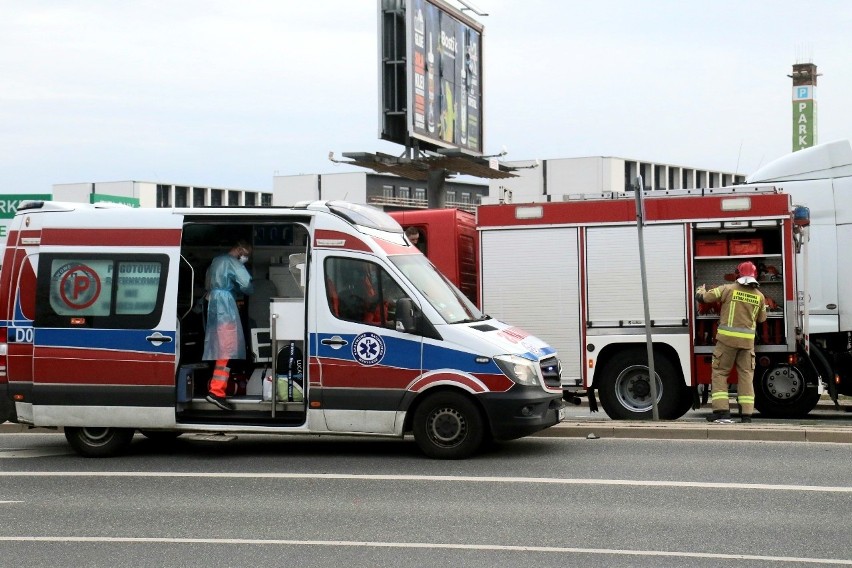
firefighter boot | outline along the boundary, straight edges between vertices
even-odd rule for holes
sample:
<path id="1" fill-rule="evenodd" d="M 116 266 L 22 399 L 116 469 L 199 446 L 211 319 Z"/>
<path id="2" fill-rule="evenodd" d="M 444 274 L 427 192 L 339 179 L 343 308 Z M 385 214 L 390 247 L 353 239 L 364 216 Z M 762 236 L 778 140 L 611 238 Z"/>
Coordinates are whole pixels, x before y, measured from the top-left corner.
<path id="1" fill-rule="evenodd" d="M 730 412 L 728 411 L 712 411 L 714 412 L 706 417 L 707 421 L 714 423 L 721 424 L 729 424 L 733 423 Z"/>

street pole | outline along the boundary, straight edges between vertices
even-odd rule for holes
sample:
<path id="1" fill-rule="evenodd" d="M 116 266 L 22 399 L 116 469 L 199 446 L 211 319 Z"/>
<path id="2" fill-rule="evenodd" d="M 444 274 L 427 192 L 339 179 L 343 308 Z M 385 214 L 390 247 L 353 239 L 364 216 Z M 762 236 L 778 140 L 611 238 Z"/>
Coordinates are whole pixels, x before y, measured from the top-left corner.
<path id="1" fill-rule="evenodd" d="M 640 265 L 644 311 L 646 341 L 648 361 L 650 390 L 652 399 L 652 419 L 658 422 L 659 418 L 657 399 L 658 398 L 653 350 L 646 269 L 644 240 L 643 236 L 644 214 L 643 192 L 644 188 L 642 176 L 636 178 L 635 196 L 636 200 L 636 211 Z"/>

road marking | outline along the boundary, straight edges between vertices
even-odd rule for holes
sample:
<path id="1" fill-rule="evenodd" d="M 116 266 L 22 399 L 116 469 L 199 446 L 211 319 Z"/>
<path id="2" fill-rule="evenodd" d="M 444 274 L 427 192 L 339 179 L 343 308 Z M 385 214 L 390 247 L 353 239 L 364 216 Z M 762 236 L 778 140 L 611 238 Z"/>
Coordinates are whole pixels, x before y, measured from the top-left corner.
<path id="1" fill-rule="evenodd" d="M 18 504 L 23 503 L 23 501 L 0 501 L 0 504 Z"/>
<path id="2" fill-rule="evenodd" d="M 852 565 L 852 560 L 825 558 L 818 558 L 695 552 L 564 547 L 552 546 L 523 546 L 484 544 L 349 541 L 210 538 L 177 538 L 50 536 L 0 536 L 0 542 L 96 543 L 122 543 L 137 544 L 141 543 L 180 544 L 300 546 L 397 548 L 406 549 L 430 549 L 521 552 L 589 554 L 604 555 L 712 559 L 760 561 L 808 564 Z"/>
<path id="3" fill-rule="evenodd" d="M 5 458 L 9 459 L 16 458 L 20 459 L 25 458 L 32 458 L 53 456 L 64 455 L 68 455 L 74 452 L 66 446 L 61 446 L 54 448 L 36 448 L 32 449 L 28 448 L 11 450 L 0 449 L 0 460 Z"/>
<path id="4" fill-rule="evenodd" d="M 449 476 L 323 473 L 241 472 L 131 472 L 117 471 L 87 472 L 65 471 L 17 471 L 15 472 L 0 472 L 0 477 L 109 477 L 124 478 L 128 477 L 179 478 L 286 479 L 335 480 L 401 481 L 446 482 L 503 483 L 559 485 L 591 485 L 643 487 L 700 488 L 790 491 L 836 493 L 852 493 L 852 486 L 830 486 L 708 482 L 694 481 L 642 480 L 563 478 L 468 476 Z"/>

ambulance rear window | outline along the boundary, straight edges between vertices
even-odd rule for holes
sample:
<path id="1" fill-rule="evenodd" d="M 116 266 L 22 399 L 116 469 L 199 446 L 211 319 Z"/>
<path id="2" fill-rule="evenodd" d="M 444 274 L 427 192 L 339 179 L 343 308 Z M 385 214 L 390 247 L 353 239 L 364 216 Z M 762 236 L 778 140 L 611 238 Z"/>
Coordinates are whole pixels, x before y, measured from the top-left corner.
<path id="1" fill-rule="evenodd" d="M 151 328 L 159 323 L 168 267 L 168 257 L 162 254 L 148 255 L 44 254 L 39 262 L 38 297 L 36 312 L 36 325 L 48 327 Z"/>

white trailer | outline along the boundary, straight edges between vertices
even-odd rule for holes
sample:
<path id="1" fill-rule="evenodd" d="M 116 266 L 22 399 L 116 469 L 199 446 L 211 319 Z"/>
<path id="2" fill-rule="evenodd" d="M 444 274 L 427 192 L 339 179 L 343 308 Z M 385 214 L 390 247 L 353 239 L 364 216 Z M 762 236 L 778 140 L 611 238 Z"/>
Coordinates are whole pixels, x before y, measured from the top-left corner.
<path id="1" fill-rule="evenodd" d="M 846 261 L 852 246 L 852 147 L 847 139 L 823 144 L 789 154 L 766 165 L 747 178 L 749 184 L 773 184 L 792 196 L 793 201 L 809 208 L 811 221 L 805 255 L 799 261 L 799 276 L 807 275 L 807 309 L 809 315 L 805 322 L 805 330 L 811 345 L 816 347 L 813 356 L 825 378 L 829 392 L 836 400 L 837 394 L 852 395 L 852 272 L 852 263 Z"/>

